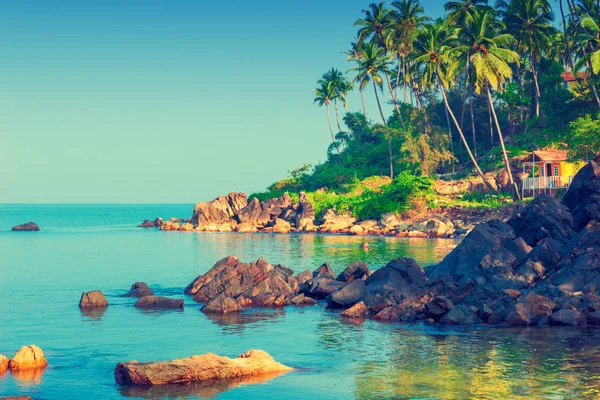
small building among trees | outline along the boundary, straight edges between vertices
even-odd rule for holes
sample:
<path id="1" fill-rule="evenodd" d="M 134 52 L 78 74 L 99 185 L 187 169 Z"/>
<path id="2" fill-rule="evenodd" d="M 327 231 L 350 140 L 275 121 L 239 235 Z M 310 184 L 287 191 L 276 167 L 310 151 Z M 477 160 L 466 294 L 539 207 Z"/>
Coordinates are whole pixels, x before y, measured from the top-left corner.
<path id="1" fill-rule="evenodd" d="M 568 160 L 568 152 L 565 150 L 538 150 L 531 152 L 523 162 L 523 168 L 524 176 L 527 176 L 527 169 L 529 169 L 529 177 L 523 178 L 522 191 L 522 196 L 527 197 L 534 196 L 541 193 L 547 193 L 554 196 L 558 190 L 566 190 L 571 183 L 574 176 L 584 163 L 578 162 L 573 162 Z"/>

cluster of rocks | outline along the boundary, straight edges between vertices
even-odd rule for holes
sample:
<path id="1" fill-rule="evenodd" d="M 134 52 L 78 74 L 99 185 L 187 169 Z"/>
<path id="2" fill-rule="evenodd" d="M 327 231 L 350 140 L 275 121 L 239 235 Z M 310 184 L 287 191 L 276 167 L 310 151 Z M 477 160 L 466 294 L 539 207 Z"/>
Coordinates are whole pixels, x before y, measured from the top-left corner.
<path id="1" fill-rule="evenodd" d="M 8 370 L 13 371 L 18 371 L 34 369 L 40 369 L 46 367 L 48 363 L 41 348 L 34 345 L 22 346 L 15 354 L 12 359 L 10 359 L 0 354 L 0 374 Z"/>
<path id="2" fill-rule="evenodd" d="M 172 299 L 161 296 L 156 296 L 147 284 L 143 282 L 136 282 L 131 287 L 129 291 L 121 295 L 123 297 L 134 297 L 138 299 L 134 305 L 134 307 L 147 310 L 166 310 L 183 309 L 184 303 L 184 299 Z M 79 304 L 80 309 L 88 311 L 99 310 L 103 311 L 109 304 L 103 293 L 99 289 L 87 292 L 83 292 Z"/>
<path id="3" fill-rule="evenodd" d="M 12 227 L 11 231 L 39 231 L 40 229 L 38 225 L 34 222 L 30 222 L 22 224 Z"/>
<path id="4" fill-rule="evenodd" d="M 383 213 L 379 220 L 359 220 L 347 212 L 340 213 L 331 208 L 327 210 L 316 220 L 313 205 L 308 201 L 303 193 L 300 194 L 300 201 L 295 205 L 287 194 L 261 202 L 255 197 L 248 203 L 246 193 L 231 193 L 208 202 L 198 203 L 195 207 L 192 217 L 188 219 L 171 218 L 165 221 L 161 217 L 154 220 L 145 220 L 139 227 L 149 228 L 153 227 L 168 231 L 243 232 L 271 232 L 278 233 L 303 232 L 336 233 L 358 235 L 385 235 L 403 237 L 434 237 L 453 238 L 468 233 L 477 221 L 486 220 L 486 216 L 482 213 L 471 210 L 465 210 L 461 218 L 456 215 L 458 209 L 444 210 L 440 213 L 429 213 L 418 218 L 404 220 L 393 213 Z"/>
<path id="5" fill-rule="evenodd" d="M 227 380 L 240 380 L 267 375 L 271 377 L 293 370 L 294 369 L 276 361 L 267 353 L 261 350 L 249 350 L 235 358 L 230 358 L 209 353 L 186 358 L 167 361 L 142 363 L 135 361 L 131 361 L 117 364 L 114 373 L 116 383 L 123 385 L 159 385 L 176 383 L 177 384 L 202 381 Z"/>
<path id="6" fill-rule="evenodd" d="M 238 312 L 247 307 L 309 304 L 324 298 L 330 307 L 341 309 L 344 317 L 370 317 L 377 320 L 400 321 L 424 320 L 449 324 L 480 323 L 517 325 L 550 324 L 567 325 L 600 324 L 600 181 L 600 166 L 592 161 L 578 173 L 562 202 L 548 195 L 540 195 L 527 206 L 515 212 L 507 222 L 493 220 L 480 224 L 439 264 L 424 270 L 411 258 L 397 258 L 373 273 L 363 262 L 354 263 L 336 277 L 328 265 L 324 264 L 313 272 L 305 271 L 295 276 L 293 271 L 282 266 L 269 264 L 263 259 L 247 264 L 233 257 L 223 259 L 204 275 L 197 278 L 185 290 L 199 302 L 205 303 L 204 312 Z"/>

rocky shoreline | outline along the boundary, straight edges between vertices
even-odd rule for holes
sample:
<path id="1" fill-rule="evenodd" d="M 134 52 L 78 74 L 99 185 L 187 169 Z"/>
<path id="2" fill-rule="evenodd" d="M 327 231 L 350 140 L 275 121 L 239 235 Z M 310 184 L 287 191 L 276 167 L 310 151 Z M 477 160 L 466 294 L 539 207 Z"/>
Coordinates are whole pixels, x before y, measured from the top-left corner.
<path id="1" fill-rule="evenodd" d="M 423 321 L 447 324 L 472 324 L 483 323 L 499 326 L 562 325 L 600 325 L 600 166 L 595 162 L 591 162 L 577 174 L 568 192 L 561 201 L 547 195 L 540 195 L 527 206 L 515 212 L 507 222 L 493 220 L 477 225 L 443 261 L 425 271 L 411 258 L 397 258 L 374 272 L 361 262 L 353 263 L 336 277 L 326 263 L 312 272 L 308 270 L 295 275 L 293 270 L 279 265 L 272 265 L 262 258 L 252 263 L 245 263 L 231 256 L 220 261 L 205 274 L 198 276 L 184 291 L 196 301 L 205 304 L 202 311 L 206 313 L 236 313 L 250 307 L 276 307 L 312 304 L 324 298 L 330 308 L 340 310 L 343 318 L 370 318 L 383 321 Z"/>
<path id="2" fill-rule="evenodd" d="M 225 196 L 221 196 L 209 202 L 196 203 L 191 217 L 187 219 L 178 218 L 146 220 L 138 227 L 149 228 L 156 228 L 166 231 L 201 232 L 229 232 L 250 233 L 259 232 L 285 234 L 290 233 L 309 233 L 361 235 L 379 235 L 418 238 L 460 238 L 471 231 L 477 223 L 484 222 L 493 219 L 507 220 L 518 206 L 509 205 L 493 210 L 483 210 L 457 207 L 441 208 L 435 212 L 424 212 L 412 218 L 404 219 L 392 213 L 385 213 L 377 220 L 359 220 L 348 213 L 338 213 L 333 209 L 327 210 L 320 218 L 316 217 L 313 206 L 302 192 L 298 203 L 293 203 L 288 194 L 261 202 L 254 198 L 249 201 L 246 194 L 233 192 Z"/>

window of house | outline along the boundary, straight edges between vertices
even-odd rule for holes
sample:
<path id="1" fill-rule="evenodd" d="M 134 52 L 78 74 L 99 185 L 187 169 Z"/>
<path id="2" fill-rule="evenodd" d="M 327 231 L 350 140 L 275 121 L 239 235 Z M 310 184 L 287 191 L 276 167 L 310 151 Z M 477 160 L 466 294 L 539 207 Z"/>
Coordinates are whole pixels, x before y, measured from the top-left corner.
<path id="1" fill-rule="evenodd" d="M 545 165 L 542 164 L 542 167 L 540 167 L 541 176 L 544 177 L 545 175 Z"/>
<path id="2" fill-rule="evenodd" d="M 554 167 L 554 176 L 559 176 L 559 167 L 560 166 L 556 165 Z"/>

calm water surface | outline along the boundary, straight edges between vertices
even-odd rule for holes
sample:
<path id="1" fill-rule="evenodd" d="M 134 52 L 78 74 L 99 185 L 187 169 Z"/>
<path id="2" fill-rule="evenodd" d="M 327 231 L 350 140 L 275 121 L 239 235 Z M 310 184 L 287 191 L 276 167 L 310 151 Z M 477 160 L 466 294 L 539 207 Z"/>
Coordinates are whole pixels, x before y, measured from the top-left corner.
<path id="1" fill-rule="evenodd" d="M 184 311 L 144 312 L 131 307 L 136 300 L 118 297 L 135 281 L 145 281 L 160 295 L 181 298 L 183 289 L 194 277 L 208 270 L 217 260 L 231 254 L 249 262 L 261 256 L 299 271 L 328 262 L 339 272 L 352 261 L 363 260 L 375 269 L 396 256 L 412 256 L 424 266 L 438 262 L 455 245 L 452 241 L 305 235 L 178 233 L 135 228 L 144 218 L 190 215 L 191 205 L 77 205 L 30 206 L 0 205 L 0 353 L 10 357 L 20 346 L 35 343 L 43 349 L 50 364 L 44 371 L 0 375 L 0 395 L 28 395 L 36 399 L 204 398 L 235 399 L 405 399 L 524 398 L 573 399 L 596 398 L 600 392 L 600 336 L 595 329 L 514 329 L 452 328 L 418 324 L 351 323 L 320 306 L 274 310 L 251 310 L 239 315 L 223 317 L 207 316 L 199 311 L 200 306 L 186 297 Z M 141 361 L 170 359 L 211 352 L 232 357 L 251 348 L 264 349 L 280 361 L 298 370 L 263 382 L 236 382 L 207 387 L 200 385 L 157 387 L 146 389 L 121 388 L 114 383 L 113 372 L 116 362 L 134 359 Z M 77 305 L 82 291 L 102 289 L 111 304 L 103 314 L 82 315 Z M 42 232 L 9 232 L 11 226 L 32 220 L 40 224 Z M 371 245 L 368 254 L 357 248 L 365 240 Z"/>

